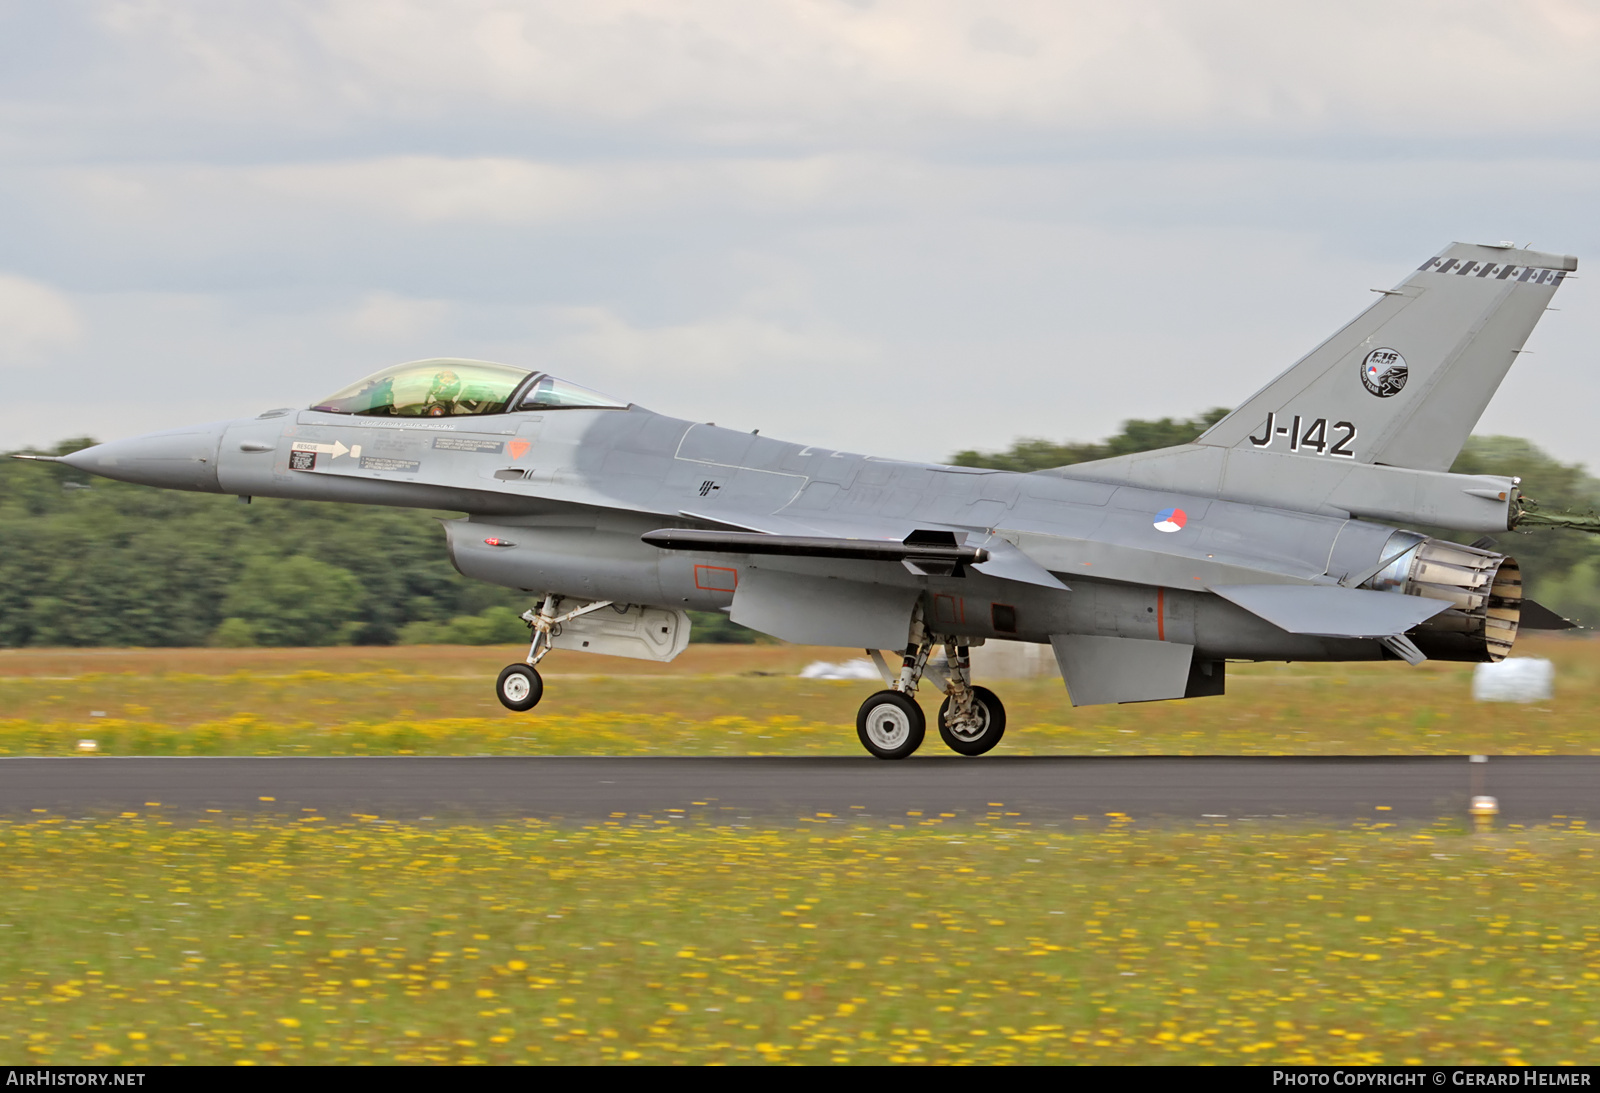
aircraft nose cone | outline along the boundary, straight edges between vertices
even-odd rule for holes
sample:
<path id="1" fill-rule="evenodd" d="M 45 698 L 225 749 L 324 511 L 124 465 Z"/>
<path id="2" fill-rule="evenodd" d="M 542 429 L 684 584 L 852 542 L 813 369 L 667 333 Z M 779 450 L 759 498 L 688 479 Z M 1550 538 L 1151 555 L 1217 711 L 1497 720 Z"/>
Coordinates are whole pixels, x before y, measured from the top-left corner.
<path id="1" fill-rule="evenodd" d="M 227 423 L 223 422 L 170 430 L 101 444 L 64 456 L 61 461 L 81 470 L 114 479 L 157 487 L 206 492 L 222 492 L 218 483 L 217 466 L 219 445 Z"/>

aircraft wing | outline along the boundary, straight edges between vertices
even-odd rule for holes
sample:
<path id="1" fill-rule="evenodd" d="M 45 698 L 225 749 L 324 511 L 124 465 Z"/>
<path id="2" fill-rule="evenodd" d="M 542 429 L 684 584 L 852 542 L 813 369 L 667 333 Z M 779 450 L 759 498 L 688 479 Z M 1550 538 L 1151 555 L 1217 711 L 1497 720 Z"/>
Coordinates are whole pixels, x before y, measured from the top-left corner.
<path id="1" fill-rule="evenodd" d="M 952 531 L 913 532 L 903 540 L 766 534 L 732 531 L 711 531 L 676 529 L 661 529 L 645 533 L 641 538 L 645 543 L 666 549 L 727 553 L 909 562 L 916 565 L 955 567 L 987 561 L 991 554 L 986 550 L 960 544 Z"/>
<path id="2" fill-rule="evenodd" d="M 660 529 L 640 536 L 645 543 L 666 549 L 728 553 L 903 562 L 910 571 L 924 575 L 961 575 L 967 565 L 987 575 L 1067 591 L 1068 587 L 1016 546 L 997 536 L 990 536 L 979 546 L 970 545 L 969 534 L 945 529 L 917 529 L 900 539 L 885 537 L 843 537 L 735 531 Z"/>
<path id="3" fill-rule="evenodd" d="M 1447 601 L 1418 596 L 1323 585 L 1264 584 L 1211 587 L 1211 591 L 1290 633 L 1329 637 L 1384 638 L 1401 634 L 1454 605 Z"/>
<path id="4" fill-rule="evenodd" d="M 738 514 L 712 513 L 687 510 L 679 510 L 677 515 L 699 522 L 760 535 L 811 536 L 826 536 L 828 532 L 816 523 L 792 519 L 779 515 L 742 513 Z M 891 530 L 886 523 L 875 521 L 861 526 L 852 525 L 847 534 L 854 536 L 868 535 L 883 538 L 890 537 Z M 836 534 L 845 529 L 835 527 Z"/>
<path id="5" fill-rule="evenodd" d="M 997 536 L 993 536 L 983 543 L 983 547 L 989 554 L 989 560 L 975 564 L 974 568 L 987 575 L 1003 579 L 1022 582 L 1065 591 L 1071 590 L 1043 566 L 1019 548 Z"/>

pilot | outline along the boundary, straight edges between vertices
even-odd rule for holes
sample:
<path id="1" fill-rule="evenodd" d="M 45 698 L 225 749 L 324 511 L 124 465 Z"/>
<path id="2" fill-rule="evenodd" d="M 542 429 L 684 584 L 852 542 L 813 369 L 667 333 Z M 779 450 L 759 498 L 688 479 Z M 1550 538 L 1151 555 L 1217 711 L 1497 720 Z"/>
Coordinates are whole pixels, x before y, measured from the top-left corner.
<path id="1" fill-rule="evenodd" d="M 461 390 L 461 382 L 455 371 L 445 370 L 436 374 L 424 404 L 424 413 L 428 416 L 446 416 L 452 412 L 454 402 Z"/>
<path id="2" fill-rule="evenodd" d="M 357 395 L 365 400 L 365 408 L 353 412 L 373 415 L 394 414 L 393 376 L 386 376 L 363 388 Z"/>

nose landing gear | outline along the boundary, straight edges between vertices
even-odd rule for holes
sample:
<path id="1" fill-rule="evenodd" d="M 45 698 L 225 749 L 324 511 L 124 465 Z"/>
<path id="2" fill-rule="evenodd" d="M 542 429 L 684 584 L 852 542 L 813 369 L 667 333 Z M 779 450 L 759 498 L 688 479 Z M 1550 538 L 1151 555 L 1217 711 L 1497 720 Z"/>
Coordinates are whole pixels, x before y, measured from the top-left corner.
<path id="1" fill-rule="evenodd" d="M 501 671 L 496 684 L 496 696 L 502 705 L 513 711 L 525 712 L 538 704 L 543 694 L 543 680 L 535 666 L 550 652 L 552 639 L 564 622 L 611 605 L 613 601 L 597 601 L 558 616 L 557 611 L 561 598 L 548 592 L 537 611 L 526 611 L 521 616 L 532 632 L 529 652 L 525 662 L 508 666 Z"/>
<path id="2" fill-rule="evenodd" d="M 524 712 L 536 706 L 542 697 L 543 689 L 542 677 L 535 668 L 527 664 L 512 664 L 502 670 L 497 681 L 497 696 L 502 705 L 513 711 Z"/>

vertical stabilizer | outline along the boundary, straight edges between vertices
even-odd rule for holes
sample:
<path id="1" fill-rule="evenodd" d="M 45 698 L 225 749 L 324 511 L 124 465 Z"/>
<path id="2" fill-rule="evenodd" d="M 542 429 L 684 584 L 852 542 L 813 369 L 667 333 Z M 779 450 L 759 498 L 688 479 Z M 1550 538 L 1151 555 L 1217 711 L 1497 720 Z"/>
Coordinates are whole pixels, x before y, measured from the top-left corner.
<path id="1" fill-rule="evenodd" d="M 1577 258 L 1498 246 L 1456 243 L 1421 266 L 1415 273 L 1204 434 L 1201 444 L 1440 471 L 1449 468 L 1564 277 L 1577 268 Z"/>

